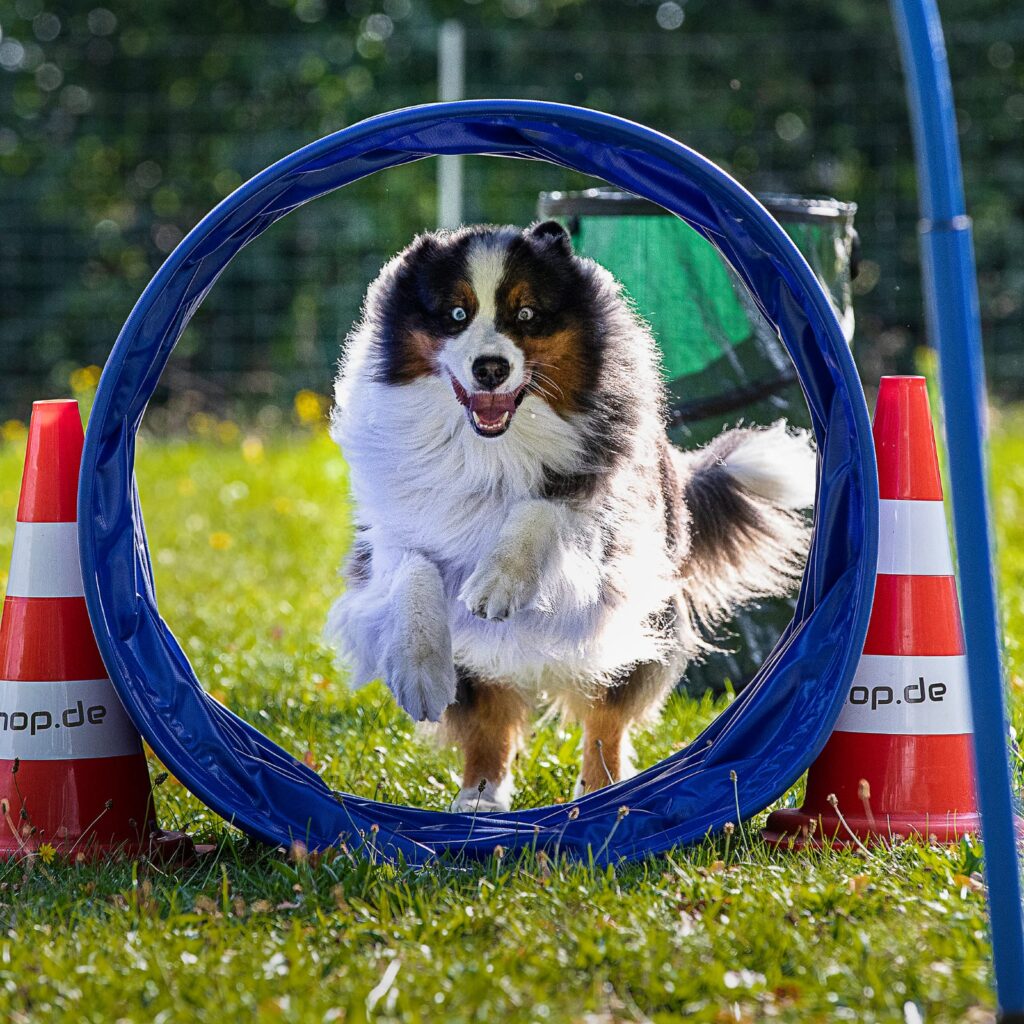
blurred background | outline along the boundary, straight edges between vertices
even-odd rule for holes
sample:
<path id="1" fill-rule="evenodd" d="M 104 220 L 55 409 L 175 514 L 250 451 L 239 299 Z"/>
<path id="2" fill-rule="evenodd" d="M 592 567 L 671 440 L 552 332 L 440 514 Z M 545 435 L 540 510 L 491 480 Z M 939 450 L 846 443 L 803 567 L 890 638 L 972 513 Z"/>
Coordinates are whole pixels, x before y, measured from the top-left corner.
<path id="1" fill-rule="evenodd" d="M 448 95 L 531 97 L 582 104 L 637 120 L 677 137 L 721 164 L 753 190 L 831 196 L 857 205 L 861 270 L 851 285 L 857 325 L 853 346 L 865 380 L 913 366 L 915 349 L 924 341 L 918 269 L 915 178 L 899 64 L 887 6 L 879 0 L 757 2 L 734 0 L 412 0 L 148 0 L 143 4 L 0 0 L 0 420 L 25 420 L 32 399 L 87 388 L 146 281 L 192 225 L 244 180 L 300 145 L 371 114 Z M 368 283 L 384 259 L 460 204 L 463 219 L 527 223 L 536 215 L 539 192 L 592 186 L 596 183 L 547 165 L 472 157 L 439 201 L 437 161 L 425 161 L 375 176 L 279 222 L 231 265 L 196 315 L 172 362 L 158 400 L 168 429 L 209 408 L 273 421 L 301 393 L 312 418 Z M 956 93 L 969 203 L 975 222 L 989 376 L 995 394 L 1012 399 L 1024 392 L 1024 361 L 1018 344 L 1024 288 L 1024 10 L 1001 0 L 949 0 L 942 5 Z"/>

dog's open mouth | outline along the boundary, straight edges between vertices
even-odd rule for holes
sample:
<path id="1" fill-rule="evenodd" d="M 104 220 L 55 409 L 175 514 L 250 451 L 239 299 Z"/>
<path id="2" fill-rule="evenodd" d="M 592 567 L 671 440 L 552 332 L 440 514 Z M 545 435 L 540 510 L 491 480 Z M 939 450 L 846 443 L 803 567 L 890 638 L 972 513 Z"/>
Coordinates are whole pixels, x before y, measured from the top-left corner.
<path id="1" fill-rule="evenodd" d="M 528 376 L 515 391 L 502 393 L 487 391 L 468 393 L 456 378 L 452 375 L 451 380 L 456 399 L 465 407 L 470 425 L 480 437 L 496 437 L 506 432 L 517 409 L 524 399 L 529 381 Z"/>

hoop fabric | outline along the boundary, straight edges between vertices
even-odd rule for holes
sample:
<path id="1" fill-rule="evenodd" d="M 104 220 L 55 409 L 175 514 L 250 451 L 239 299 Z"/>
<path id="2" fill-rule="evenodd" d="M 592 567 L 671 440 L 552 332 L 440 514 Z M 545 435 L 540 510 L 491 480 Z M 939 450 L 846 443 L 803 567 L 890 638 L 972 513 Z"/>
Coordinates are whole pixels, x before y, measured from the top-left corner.
<path id="1" fill-rule="evenodd" d="M 762 810 L 796 781 L 824 745 L 847 693 L 864 641 L 874 586 L 877 542 L 877 485 L 868 414 L 853 361 L 827 297 L 793 243 L 758 202 L 716 165 L 664 135 L 604 113 L 534 101 L 484 100 L 414 107 L 371 118 L 307 146 L 262 172 L 223 201 L 188 234 L 149 283 L 120 334 L 103 373 L 88 426 L 81 476 L 79 510 L 81 556 L 89 614 L 111 678 L 131 718 L 167 768 L 212 809 L 248 834 L 273 845 L 302 839 L 312 850 L 348 841 L 369 855 L 421 863 L 443 852 L 485 855 L 497 846 L 547 845 L 603 862 L 654 854 Z M 440 154 L 475 154 L 541 160 L 583 172 L 662 205 L 711 241 L 738 272 L 786 343 L 807 399 L 820 454 L 815 531 L 794 619 L 753 682 L 692 744 L 646 772 L 568 804 L 493 815 L 452 814 L 390 805 L 332 791 L 318 775 L 205 694 L 174 636 L 160 618 L 134 473 L 136 432 L 167 359 L 196 308 L 234 254 L 292 209 L 376 171 Z"/>

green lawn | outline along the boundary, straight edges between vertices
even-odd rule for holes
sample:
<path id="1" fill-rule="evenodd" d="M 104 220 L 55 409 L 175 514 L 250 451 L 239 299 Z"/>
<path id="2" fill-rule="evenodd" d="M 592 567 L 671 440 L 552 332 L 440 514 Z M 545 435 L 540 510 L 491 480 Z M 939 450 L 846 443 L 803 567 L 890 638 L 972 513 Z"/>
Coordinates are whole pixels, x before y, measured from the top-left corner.
<path id="1" fill-rule="evenodd" d="M 162 823 L 217 841 L 220 850 L 195 867 L 171 870 L 143 862 L 77 867 L 34 861 L 0 866 L 0 1019 L 16 1021 L 495 1021 L 608 1023 L 622 1021 L 989 1021 L 993 1002 L 983 894 L 975 877 L 978 851 L 965 844 L 947 850 L 909 844 L 885 853 L 773 855 L 758 842 L 756 822 L 719 841 L 639 864 L 600 871 L 539 856 L 503 858 L 458 870 L 436 867 L 417 871 L 368 865 L 341 852 L 310 859 L 260 848 L 226 826 L 170 778 L 156 789 Z M 163 611 L 210 692 L 323 773 L 332 786 L 392 801 L 442 808 L 456 789 L 456 758 L 417 735 L 378 685 L 352 694 L 318 639 L 328 604 L 339 587 L 336 570 L 348 543 L 344 463 L 324 436 L 247 437 L 234 426 L 201 420 L 192 440 L 145 440 L 139 451 L 140 484 Z M 1015 722 L 1021 726 L 1020 640 L 1024 635 L 1024 419 L 1004 415 L 993 450 Z M 524 804 L 567 799 L 575 775 L 577 732 L 552 725 L 539 731 L 517 767 Z M 647 764 L 678 748 L 715 714 L 720 705 L 678 698 L 638 747 Z M 10 425 L 0 455 L 0 586 L 6 581 L 23 447 Z"/>

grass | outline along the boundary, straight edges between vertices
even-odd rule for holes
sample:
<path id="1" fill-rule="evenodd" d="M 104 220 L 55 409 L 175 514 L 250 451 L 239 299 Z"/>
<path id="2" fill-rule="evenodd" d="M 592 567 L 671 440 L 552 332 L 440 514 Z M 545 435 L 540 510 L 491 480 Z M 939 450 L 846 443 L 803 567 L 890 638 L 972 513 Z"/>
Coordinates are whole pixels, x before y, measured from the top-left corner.
<path id="1" fill-rule="evenodd" d="M 182 827 L 217 844 L 217 852 L 189 868 L 167 869 L 144 861 L 73 867 L 37 860 L 0 866 L 0 1018 L 13 1021 L 486 1021 L 607 1023 L 623 1021 L 989 1021 L 994 997 L 978 849 L 966 842 L 948 849 L 908 843 L 886 852 L 774 855 L 758 841 L 757 826 L 649 861 L 603 870 L 537 855 L 496 857 L 480 865 L 422 869 L 369 865 L 339 850 L 317 857 L 260 848 L 221 822 L 171 778 L 156 789 L 164 827 Z M 336 570 L 349 541 L 343 460 L 322 436 L 243 437 L 233 425 L 200 422 L 201 438 L 144 441 L 139 448 L 139 479 L 163 612 L 210 692 L 323 773 L 332 786 L 391 801 L 443 808 L 457 788 L 455 756 L 414 731 L 379 685 L 350 693 L 318 638 L 327 606 L 338 589 Z M 1004 415 L 993 449 L 1014 720 L 1021 727 L 1020 639 L 1024 638 L 1024 418 Z M 570 792 L 577 764 L 577 731 L 552 724 L 540 728 L 517 766 L 522 804 L 565 800 Z M 727 701 L 679 699 L 637 745 L 643 762 L 652 763 L 691 738 Z M 0 448 L 0 567 L 8 563 L 23 450 L 13 428 Z"/>

